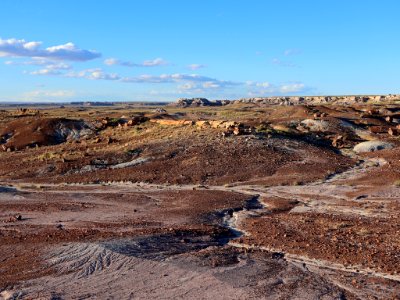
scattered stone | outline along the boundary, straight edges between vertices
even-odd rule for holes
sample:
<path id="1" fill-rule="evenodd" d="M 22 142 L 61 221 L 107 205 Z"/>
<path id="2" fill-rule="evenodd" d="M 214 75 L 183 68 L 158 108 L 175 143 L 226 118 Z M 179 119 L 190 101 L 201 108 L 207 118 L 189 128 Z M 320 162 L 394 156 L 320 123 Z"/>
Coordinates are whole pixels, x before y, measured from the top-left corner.
<path id="1" fill-rule="evenodd" d="M 114 141 L 116 140 L 111 137 L 107 137 L 106 141 L 108 145 L 109 144 L 116 142 Z"/>
<path id="2" fill-rule="evenodd" d="M 23 220 L 22 215 L 18 214 L 15 215 L 11 217 L 10 217 L 9 221 L 12 222 L 22 221 Z"/>
<path id="3" fill-rule="evenodd" d="M 359 153 L 368 152 L 372 152 L 386 149 L 390 149 L 394 147 L 392 143 L 381 141 L 367 141 L 358 144 L 353 148 L 354 152 Z"/>
<path id="4" fill-rule="evenodd" d="M 157 113 L 166 113 L 167 111 L 165 109 L 161 108 L 157 108 L 152 112 Z"/>
<path id="5" fill-rule="evenodd" d="M 372 133 L 387 133 L 388 131 L 388 127 L 384 126 L 371 126 L 367 129 Z"/>
<path id="6" fill-rule="evenodd" d="M 400 134 L 400 130 L 397 128 L 389 128 L 388 133 L 389 135 L 394 136 L 398 136 Z"/>
<path id="7" fill-rule="evenodd" d="M 329 123 L 328 122 L 323 120 L 319 120 L 306 119 L 302 121 L 301 121 L 299 125 L 300 126 L 312 132 L 324 132 L 328 131 L 329 127 Z"/>
<path id="8" fill-rule="evenodd" d="M 347 137 L 343 135 L 335 135 L 333 139 L 332 140 L 332 146 L 333 146 L 340 149 L 340 148 L 344 148 L 346 145 L 346 143 Z"/>
<path id="9" fill-rule="evenodd" d="M 272 254 L 272 258 L 275 259 L 283 259 L 285 255 L 283 254 L 285 253 L 277 252 L 273 252 Z"/>

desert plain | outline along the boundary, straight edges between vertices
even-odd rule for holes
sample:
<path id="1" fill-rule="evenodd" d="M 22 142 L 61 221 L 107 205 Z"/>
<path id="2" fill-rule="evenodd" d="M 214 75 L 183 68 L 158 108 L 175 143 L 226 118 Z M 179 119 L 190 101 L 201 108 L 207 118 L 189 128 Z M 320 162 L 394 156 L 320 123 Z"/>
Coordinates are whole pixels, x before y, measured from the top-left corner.
<path id="1" fill-rule="evenodd" d="M 400 299 L 400 97 L 391 95 L 368 97 L 263 98 L 213 102 L 203 99 L 183 99 L 169 105 L 116 103 L 108 105 L 85 103 L 59 106 L 53 105 L 20 108 L 12 105 L 0 106 L 0 299 Z"/>

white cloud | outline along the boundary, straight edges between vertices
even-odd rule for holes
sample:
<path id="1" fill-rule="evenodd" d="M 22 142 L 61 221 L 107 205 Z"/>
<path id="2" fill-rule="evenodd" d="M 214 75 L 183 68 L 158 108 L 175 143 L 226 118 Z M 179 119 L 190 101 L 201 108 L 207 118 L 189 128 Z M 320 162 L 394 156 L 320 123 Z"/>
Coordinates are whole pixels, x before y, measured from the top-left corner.
<path id="1" fill-rule="evenodd" d="M 24 71 L 24 73 L 28 73 L 32 75 L 60 75 L 64 74 L 60 71 L 72 69 L 71 65 L 67 64 L 63 62 L 57 62 L 39 59 L 33 59 L 35 60 L 18 62 L 12 61 L 7 61 L 6 64 L 11 65 L 30 65 L 43 66 L 43 68 L 38 70 L 32 71 L 33 72 Z"/>
<path id="2" fill-rule="evenodd" d="M 120 64 L 120 61 L 114 58 L 107 58 L 109 59 L 105 59 L 104 62 L 107 65 L 116 65 Z"/>
<path id="3" fill-rule="evenodd" d="M 295 55 L 301 54 L 303 52 L 299 49 L 288 49 L 284 51 L 284 55 L 286 56 Z"/>
<path id="4" fill-rule="evenodd" d="M 304 91 L 305 87 L 306 86 L 302 83 L 294 83 L 290 84 L 286 84 L 282 85 L 279 87 L 279 91 L 282 93 L 293 93 L 300 92 Z"/>
<path id="5" fill-rule="evenodd" d="M 188 82 L 186 83 L 185 83 L 181 85 L 178 86 L 178 89 L 183 90 L 192 90 L 197 88 L 197 84 L 196 84 L 192 82 Z"/>
<path id="6" fill-rule="evenodd" d="M 177 93 L 192 94 L 209 94 L 210 91 L 221 92 L 219 91 L 232 90 L 237 87 L 246 86 L 249 96 L 280 95 L 298 93 L 302 93 L 310 89 L 302 83 L 296 82 L 291 82 L 277 85 L 266 81 L 257 82 L 255 81 L 240 82 L 221 80 L 214 78 L 197 74 L 180 74 L 182 73 L 154 75 L 145 74 L 133 77 L 123 77 L 116 73 L 108 73 L 100 68 L 86 69 L 79 71 L 75 71 L 63 72 L 66 66 L 55 64 L 53 68 L 50 67 L 31 72 L 32 75 L 54 75 L 72 78 L 83 78 L 93 80 L 109 80 L 128 83 L 151 84 L 177 84 Z"/>
<path id="7" fill-rule="evenodd" d="M 207 66 L 203 64 L 191 64 L 187 66 L 187 68 L 193 70 L 197 70 L 203 68 L 204 68 Z"/>
<path id="8" fill-rule="evenodd" d="M 47 64 L 45 65 L 47 69 L 56 70 L 68 70 L 72 68 L 71 65 L 67 64 L 63 62 L 58 62 L 60 63 L 55 63 Z"/>
<path id="9" fill-rule="evenodd" d="M 61 73 L 61 72 L 54 69 L 42 69 L 34 71 L 33 71 L 28 74 L 35 75 L 60 75 Z"/>
<path id="10" fill-rule="evenodd" d="M 227 87 L 227 85 L 222 81 L 214 80 L 216 81 L 196 82 L 187 82 L 183 84 L 178 86 L 179 91 L 183 91 L 187 92 L 189 91 L 196 92 L 204 92 L 205 90 L 216 89 L 222 89 Z"/>
<path id="11" fill-rule="evenodd" d="M 87 69 L 76 72 L 75 71 L 64 74 L 65 77 L 76 78 L 84 78 L 92 80 L 120 80 L 121 78 L 118 74 L 114 73 L 107 73 L 103 71 L 103 70 L 99 68 L 94 68 L 96 69 Z"/>
<path id="12" fill-rule="evenodd" d="M 148 67 L 159 66 L 169 64 L 166 61 L 161 58 L 157 58 L 153 60 L 147 60 L 142 63 L 143 66 Z"/>
<path id="13" fill-rule="evenodd" d="M 297 65 L 291 62 L 287 61 L 281 61 L 280 59 L 276 58 L 275 57 L 272 61 L 273 64 L 285 67 L 297 67 Z"/>
<path id="14" fill-rule="evenodd" d="M 109 58 L 104 60 L 104 64 L 111 66 L 116 65 L 128 67 L 154 67 L 159 66 L 168 65 L 168 62 L 161 58 L 157 58 L 152 60 L 147 60 L 141 63 L 136 63 L 128 61 L 124 61 L 114 58 Z"/>
<path id="15" fill-rule="evenodd" d="M 130 77 L 122 78 L 122 82 L 141 83 L 163 83 L 184 82 L 188 82 L 197 83 L 195 82 L 208 83 L 205 85 L 210 85 L 211 83 L 218 84 L 222 87 L 233 86 L 239 85 L 241 83 L 230 81 L 224 81 L 209 77 L 196 74 L 183 74 L 177 73 L 175 74 L 164 74 L 156 76 L 154 75 L 142 75 L 135 77 Z"/>
<path id="16" fill-rule="evenodd" d="M 247 86 L 251 86 L 258 87 L 268 88 L 272 87 L 272 84 L 268 82 L 261 82 L 247 81 L 246 84 Z"/>
<path id="17" fill-rule="evenodd" d="M 305 84 L 297 82 L 287 83 L 277 85 L 266 82 L 256 82 L 250 81 L 246 83 L 248 90 L 248 94 L 251 96 L 255 96 L 278 95 L 284 95 L 296 93 L 301 93 L 311 90 Z"/>
<path id="18" fill-rule="evenodd" d="M 7 65 L 28 65 L 39 66 L 43 66 L 47 69 L 58 70 L 63 70 L 72 69 L 71 65 L 64 62 L 53 61 L 44 59 L 31 59 L 33 60 L 25 61 L 5 61 L 6 66 Z"/>
<path id="19" fill-rule="evenodd" d="M 49 47 L 45 49 L 41 48 L 42 42 L 38 42 L 34 41 L 30 42 L 26 41 L 23 39 L 0 39 L 0 56 L 7 57 L 22 57 L 41 58 L 55 60 L 80 61 L 86 61 L 94 59 L 99 57 L 102 55 L 98 52 L 93 50 L 89 50 L 81 49 L 76 46 L 71 42 L 66 44 Z"/>
<path id="20" fill-rule="evenodd" d="M 129 83 L 144 83 L 159 84 L 178 83 L 177 87 L 176 94 L 199 95 L 209 94 L 209 91 L 222 91 L 228 88 L 231 88 L 242 85 L 244 84 L 241 82 L 226 81 L 213 78 L 196 74 L 182 74 L 178 73 L 176 74 L 164 74 L 156 76 L 152 75 L 141 75 L 136 77 L 124 78 L 123 77 L 121 81 Z"/>
<path id="21" fill-rule="evenodd" d="M 213 89 L 220 88 L 221 86 L 219 82 L 218 82 L 208 81 L 210 82 L 206 82 L 202 84 L 202 87 L 206 89 Z"/>

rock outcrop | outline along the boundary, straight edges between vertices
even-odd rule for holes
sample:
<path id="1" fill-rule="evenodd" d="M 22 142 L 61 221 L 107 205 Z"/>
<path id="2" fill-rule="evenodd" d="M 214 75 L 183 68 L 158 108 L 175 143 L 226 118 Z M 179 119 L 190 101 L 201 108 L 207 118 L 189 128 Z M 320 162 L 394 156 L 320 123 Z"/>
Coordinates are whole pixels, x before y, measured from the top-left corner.
<path id="1" fill-rule="evenodd" d="M 76 120 L 61 118 L 46 118 L 24 117 L 10 122 L 0 129 L 0 149 L 4 151 L 10 151 L 23 149 L 27 147 L 34 147 L 60 144 L 68 140 L 77 140 L 92 135 L 94 132 L 94 128 L 89 124 L 81 120 Z"/>
<path id="2" fill-rule="evenodd" d="M 219 100 L 211 101 L 205 98 L 190 98 L 192 99 L 185 98 L 181 98 L 176 102 L 169 104 L 169 106 L 180 107 L 192 107 L 213 106 L 221 106 L 229 104 L 231 102 L 228 100 Z"/>
<path id="3" fill-rule="evenodd" d="M 390 94 L 388 95 L 371 95 L 349 96 L 308 96 L 302 97 L 298 96 L 282 97 L 268 97 L 246 98 L 234 101 L 232 102 L 251 103 L 262 105 L 298 105 L 305 104 L 309 105 L 330 104 L 342 105 L 363 104 L 375 104 L 391 102 L 396 100 L 400 100 L 400 95 L 394 94 Z"/>
<path id="4" fill-rule="evenodd" d="M 243 103 L 256 104 L 261 106 L 266 105 L 281 105 L 285 106 L 298 105 L 312 105 L 331 104 L 342 105 L 365 104 L 371 104 L 390 103 L 397 100 L 400 100 L 400 95 L 396 94 L 391 94 L 387 95 L 368 95 L 346 96 L 285 96 L 267 97 L 245 98 L 237 100 L 217 100 L 211 101 L 205 98 L 181 98 L 176 102 L 169 104 L 169 106 L 180 107 L 192 107 L 215 106 L 221 106 L 238 103 Z"/>
<path id="5" fill-rule="evenodd" d="M 389 149 L 393 148 L 393 144 L 389 143 L 390 142 L 378 141 L 367 141 L 358 144 L 353 148 L 354 152 L 359 153 L 368 152 L 372 152 L 380 150 Z"/>

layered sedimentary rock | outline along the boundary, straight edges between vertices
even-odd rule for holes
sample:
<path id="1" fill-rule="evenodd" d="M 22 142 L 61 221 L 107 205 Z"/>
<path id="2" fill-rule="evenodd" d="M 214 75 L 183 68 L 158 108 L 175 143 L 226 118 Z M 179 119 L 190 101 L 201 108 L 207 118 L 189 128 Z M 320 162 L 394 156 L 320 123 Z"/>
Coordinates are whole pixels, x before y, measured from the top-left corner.
<path id="1" fill-rule="evenodd" d="M 262 105 L 285 105 L 289 106 L 294 105 L 308 104 L 312 105 L 327 104 L 345 105 L 362 104 L 370 104 L 389 103 L 400 99 L 400 95 L 396 94 L 390 94 L 388 95 L 361 95 L 339 96 L 282 96 L 266 97 L 244 98 L 236 100 L 216 100 L 212 101 L 205 98 L 191 98 L 193 99 L 182 98 L 173 103 L 169 104 L 170 106 L 181 107 L 217 106 L 221 106 L 238 103 L 246 103 Z"/>

